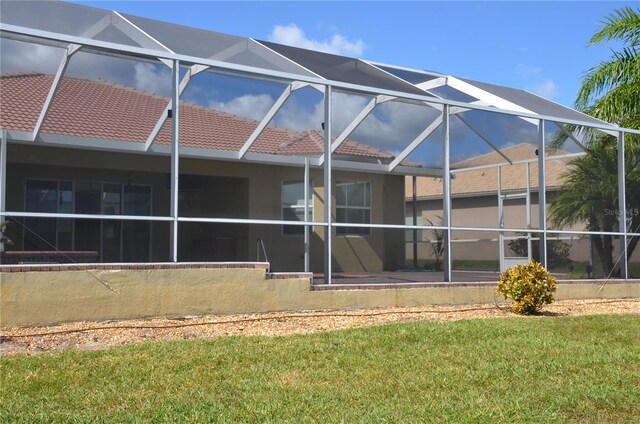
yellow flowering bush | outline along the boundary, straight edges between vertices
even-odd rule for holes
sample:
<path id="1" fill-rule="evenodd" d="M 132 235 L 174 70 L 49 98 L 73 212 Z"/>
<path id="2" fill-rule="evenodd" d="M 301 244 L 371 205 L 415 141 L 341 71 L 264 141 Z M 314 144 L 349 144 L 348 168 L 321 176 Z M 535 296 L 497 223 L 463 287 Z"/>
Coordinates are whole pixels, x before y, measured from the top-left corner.
<path id="1" fill-rule="evenodd" d="M 557 287 L 555 278 L 538 262 L 532 260 L 524 265 L 518 265 L 508 268 L 505 272 L 501 274 L 497 287 L 497 291 L 504 296 L 505 300 L 509 298 L 513 299 L 513 303 L 512 308 L 515 313 L 527 315 L 537 313 L 543 305 L 553 303 L 554 299 L 554 293 Z"/>

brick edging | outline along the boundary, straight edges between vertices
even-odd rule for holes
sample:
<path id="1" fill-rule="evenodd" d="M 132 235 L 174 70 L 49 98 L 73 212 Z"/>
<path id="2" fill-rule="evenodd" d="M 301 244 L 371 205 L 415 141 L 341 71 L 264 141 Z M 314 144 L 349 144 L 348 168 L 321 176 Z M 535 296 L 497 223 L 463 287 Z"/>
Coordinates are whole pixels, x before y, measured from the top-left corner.
<path id="1" fill-rule="evenodd" d="M 303 272 L 297 273 L 280 272 L 278 273 L 266 273 L 266 280 L 273 279 L 307 279 L 311 280 L 313 277 L 313 273 L 308 272 L 308 273 Z"/>
<path id="2" fill-rule="evenodd" d="M 28 272 L 51 271 L 77 271 L 110 270 L 152 270 L 157 269 L 161 270 L 170 269 L 236 269 L 240 268 L 251 269 L 268 269 L 269 263 L 249 262 L 219 262 L 217 263 L 139 263 L 117 264 L 35 264 L 13 265 L 0 265 L 0 272 Z"/>

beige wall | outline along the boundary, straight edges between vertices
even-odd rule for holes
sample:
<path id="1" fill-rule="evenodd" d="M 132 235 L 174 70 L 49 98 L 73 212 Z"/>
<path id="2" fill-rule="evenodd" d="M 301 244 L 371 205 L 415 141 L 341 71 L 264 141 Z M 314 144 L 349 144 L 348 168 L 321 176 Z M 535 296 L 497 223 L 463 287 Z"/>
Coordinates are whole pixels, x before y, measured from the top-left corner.
<path id="1" fill-rule="evenodd" d="M 27 178 L 86 180 L 120 183 L 144 184 L 153 185 L 153 214 L 168 216 L 169 194 L 166 177 L 170 169 L 169 158 L 149 155 L 119 154 L 95 151 L 81 151 L 51 147 L 39 147 L 10 144 L 8 148 L 7 205 L 8 210 L 24 210 L 24 187 Z M 231 212 L 233 208 L 223 208 L 220 217 L 282 220 L 281 201 L 281 189 L 283 180 L 303 180 L 303 168 L 273 166 L 245 163 L 189 159 L 180 159 L 180 173 L 189 174 L 248 179 L 248 211 L 240 216 Z M 334 271 L 363 271 L 376 272 L 386 269 L 395 270 L 402 266 L 404 258 L 404 233 L 399 230 L 373 230 L 369 236 L 337 236 L 333 233 Z M 246 239 L 241 254 L 244 260 L 256 260 L 256 238 L 264 238 L 270 261 L 276 271 L 301 271 L 303 267 L 303 236 L 282 236 L 282 227 L 269 225 L 252 225 L 245 231 Z M 342 180 L 370 181 L 372 185 L 372 223 L 402 224 L 404 213 L 404 180 L 401 176 L 333 171 L 333 181 Z M 154 224 L 153 243 L 153 260 L 168 260 L 169 226 L 164 223 Z M 312 169 L 310 175 L 314 185 L 313 200 L 314 221 L 322 222 L 324 218 L 323 196 L 324 197 L 322 169 Z M 324 228 L 315 226 L 310 246 L 312 271 L 321 272 L 323 268 Z M 217 199 L 197 199 L 207 193 L 186 193 L 181 200 L 199 201 L 205 205 Z M 227 224 L 227 230 L 238 229 L 238 225 Z M 333 212 L 335 220 L 335 196 Z"/>
<path id="2" fill-rule="evenodd" d="M 72 321 L 97 321 L 109 319 L 126 319 L 152 317 L 178 317 L 192 315 L 227 314 L 297 310 L 347 309 L 394 307 L 410 307 L 440 304 L 466 304 L 495 303 L 495 284 L 446 285 L 429 288 L 403 288 L 372 290 L 342 290 L 312 291 L 308 278 L 265 279 L 265 269 L 241 269 L 191 269 L 82 271 L 0 272 L 0 327 L 42 325 Z M 624 282 L 576 282 L 569 284 L 559 284 L 556 299 L 622 298 L 640 297 L 640 280 L 629 280 Z"/>

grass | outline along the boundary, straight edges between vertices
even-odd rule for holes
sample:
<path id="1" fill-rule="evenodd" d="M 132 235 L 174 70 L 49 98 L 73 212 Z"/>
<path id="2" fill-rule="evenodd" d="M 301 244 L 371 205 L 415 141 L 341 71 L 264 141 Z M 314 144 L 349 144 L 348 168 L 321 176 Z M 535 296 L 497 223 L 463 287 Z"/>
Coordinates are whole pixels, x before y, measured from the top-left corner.
<path id="1" fill-rule="evenodd" d="M 640 316 L 595 316 L 591 317 L 471 320 L 457 322 L 400 324 L 311 335 L 270 338 L 260 337 L 230 337 L 204 341 L 183 341 L 138 345 L 96 352 L 67 351 L 30 357 L 7 357 L 0 359 L 0 422 L 205 422 L 520 422 L 638 422 L 640 418 Z"/>

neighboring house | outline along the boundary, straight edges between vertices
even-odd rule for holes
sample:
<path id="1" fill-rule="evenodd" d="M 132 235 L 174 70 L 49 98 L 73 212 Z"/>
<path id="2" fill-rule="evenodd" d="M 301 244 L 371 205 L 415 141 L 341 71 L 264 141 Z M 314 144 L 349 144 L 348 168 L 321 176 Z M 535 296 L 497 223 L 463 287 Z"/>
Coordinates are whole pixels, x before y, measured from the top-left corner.
<path id="1" fill-rule="evenodd" d="M 47 142 L 13 142 L 8 144 L 7 183 L 7 211 L 117 215 L 170 216 L 170 162 L 166 154 L 145 152 L 144 145 L 168 103 L 167 98 L 109 82 L 63 77 L 41 131 Z M 251 135 L 259 122 L 181 101 L 180 112 L 180 185 L 179 200 L 180 216 L 275 220 L 304 220 L 303 167 L 282 165 L 233 160 L 209 159 L 202 157 L 209 150 L 236 153 Z M 11 250 L 85 252 L 89 261 L 114 262 L 169 261 L 170 222 L 139 220 L 113 220 L 24 218 L 25 228 L 10 224 Z M 257 239 L 263 239 L 273 270 L 300 271 L 303 267 L 303 226 L 180 222 L 178 244 L 180 261 L 251 261 L 257 258 Z M 399 224 L 403 222 L 403 176 L 336 170 L 332 171 L 335 222 L 357 223 L 383 222 Z M 403 265 L 403 232 L 353 227 L 341 227 L 334 230 L 333 253 L 335 270 L 368 271 L 395 270 Z M 37 73 L 4 74 L 0 78 L 0 128 L 15 134 L 33 131 L 53 79 L 52 75 Z M 249 151 L 277 156 L 320 156 L 323 146 L 323 133 L 315 130 L 299 132 L 268 125 Z M 336 150 L 335 156 L 363 162 L 388 163 L 394 155 L 348 139 Z M 323 169 L 311 168 L 310 173 L 310 219 L 323 222 Z M 318 226 L 310 230 L 311 271 L 322 272 L 324 227 Z M 172 121 L 168 118 L 153 143 L 161 147 L 170 145 Z M 189 154 L 197 151 L 200 158 Z"/>
<path id="2" fill-rule="evenodd" d="M 500 149 L 514 164 L 508 166 L 502 156 L 495 152 L 480 155 L 452 164 L 453 176 L 451 182 L 452 204 L 452 225 L 461 227 L 501 228 L 499 209 L 498 182 L 498 164 L 503 163 L 501 167 L 501 193 L 503 197 L 503 228 L 527 228 L 526 200 L 527 186 L 527 176 L 529 176 L 530 206 L 530 222 L 532 228 L 538 228 L 538 167 L 536 151 L 537 147 L 534 143 L 521 143 Z M 453 231 L 453 259 L 499 261 L 499 250 L 496 231 Z M 443 184 L 441 178 L 417 177 L 417 225 L 439 224 L 443 211 L 442 200 Z M 557 149 L 547 149 L 546 174 L 545 173 L 547 200 L 549 200 L 562 184 L 562 175 L 567 172 L 567 166 L 571 158 L 565 157 L 570 153 Z M 406 177 L 405 191 L 406 207 L 406 223 L 410 225 L 413 221 L 413 194 L 412 177 Z M 420 259 L 430 258 L 430 251 L 425 242 L 434 239 L 432 232 L 426 230 L 417 236 L 420 247 L 418 253 Z M 588 260 L 588 249 L 578 255 L 573 259 Z M 407 257 L 412 257 L 412 247 L 409 243 L 407 250 Z M 505 256 L 513 255 L 505 242 Z M 504 236 L 516 236 L 512 232 Z"/>

